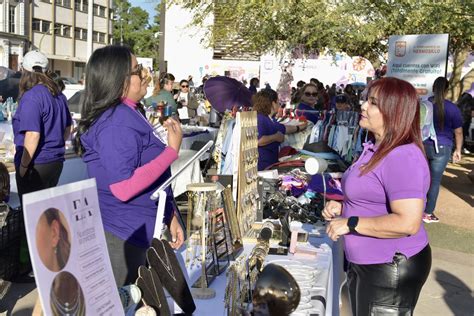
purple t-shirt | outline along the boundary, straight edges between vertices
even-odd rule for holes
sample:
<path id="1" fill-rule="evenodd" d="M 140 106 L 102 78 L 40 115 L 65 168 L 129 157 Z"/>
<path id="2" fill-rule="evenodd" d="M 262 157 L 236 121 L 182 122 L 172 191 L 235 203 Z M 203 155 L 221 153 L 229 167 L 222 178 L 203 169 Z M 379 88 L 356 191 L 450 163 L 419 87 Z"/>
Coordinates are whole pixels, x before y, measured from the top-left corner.
<path id="1" fill-rule="evenodd" d="M 109 186 L 127 179 L 132 176 L 136 168 L 140 167 L 154 159 L 164 151 L 165 146 L 154 134 L 152 127 L 140 113 L 124 104 L 120 104 L 114 109 L 110 109 L 103 113 L 100 117 L 80 139 L 86 151 L 82 158 L 87 165 L 89 177 L 96 177 L 102 219 L 105 230 L 130 243 L 143 248 L 148 247 L 153 236 L 157 209 L 157 202 L 149 199 L 153 192 L 172 175 L 169 168 L 151 185 L 138 195 L 127 202 L 122 202 L 113 195 Z M 172 191 L 168 186 L 165 213 L 165 222 L 169 223 L 174 209 Z"/>
<path id="2" fill-rule="evenodd" d="M 301 103 L 297 106 L 297 110 L 303 110 L 301 111 L 296 111 L 296 114 L 300 116 L 303 115 L 305 116 L 307 120 L 311 121 L 312 123 L 316 124 L 319 118 L 319 114 L 314 112 L 316 112 L 316 110 L 314 108 L 306 104 L 302 103 Z M 305 112 L 308 111 L 313 111 L 312 113 L 310 112 Z"/>
<path id="3" fill-rule="evenodd" d="M 433 117 L 436 134 L 438 145 L 453 146 L 453 134 L 455 129 L 462 127 L 462 117 L 460 109 L 456 105 L 451 102 L 447 100 L 444 101 L 445 114 L 444 121 L 444 128 L 442 131 L 438 122 L 437 111 L 437 107 L 434 103 L 434 97 L 430 97 L 429 99 L 433 104 Z M 428 140 L 424 142 L 433 142 L 432 140 Z"/>
<path id="4" fill-rule="evenodd" d="M 372 144 L 364 144 L 364 150 L 361 156 L 345 173 L 342 180 L 342 187 L 344 194 L 343 217 L 347 218 L 352 216 L 367 217 L 375 217 L 387 215 L 391 212 L 389 202 L 397 200 L 416 198 L 426 200 L 426 195 L 430 185 L 430 174 L 427 161 L 422 151 L 414 144 L 406 144 L 393 149 L 373 170 L 360 177 L 360 168 L 363 164 L 367 164 L 376 150 Z M 376 264 L 392 262 L 393 257 L 396 252 L 400 252 L 409 258 L 418 253 L 428 244 L 428 237 L 422 222 L 420 228 L 415 235 L 399 238 L 378 238 L 366 236 L 355 233 L 350 233 L 344 236 L 346 254 L 348 261 L 358 264 Z"/>
<path id="5" fill-rule="evenodd" d="M 258 162 L 258 170 L 260 171 L 277 162 L 278 162 L 278 155 L 280 143 L 278 142 L 273 142 L 263 146 L 258 146 L 259 157 Z M 263 136 L 273 135 L 278 132 L 285 134 L 286 129 L 284 125 L 274 121 L 268 116 L 261 114 L 257 114 L 258 140 Z"/>
<path id="6" fill-rule="evenodd" d="M 71 126 L 72 120 L 67 104 L 67 98 L 61 93 L 54 97 L 44 85 L 39 84 L 27 91 L 20 100 L 18 108 L 12 120 L 14 136 L 14 142 L 16 146 L 15 160 L 15 164 L 18 168 L 23 154 L 25 133 L 29 131 L 40 133 L 40 139 L 33 158 L 33 164 L 44 164 L 53 162 L 64 161 L 65 147 L 64 134 L 66 127 Z"/>

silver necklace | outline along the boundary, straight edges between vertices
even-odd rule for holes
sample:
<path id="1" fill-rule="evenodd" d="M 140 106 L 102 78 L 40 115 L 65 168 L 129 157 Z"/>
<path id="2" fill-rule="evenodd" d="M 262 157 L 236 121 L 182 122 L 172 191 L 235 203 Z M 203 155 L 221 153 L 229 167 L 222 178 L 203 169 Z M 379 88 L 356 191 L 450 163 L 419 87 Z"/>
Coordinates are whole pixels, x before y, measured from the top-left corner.
<path id="1" fill-rule="evenodd" d="M 156 249 L 155 248 L 151 248 L 154 250 L 157 257 L 160 261 L 172 279 L 176 282 L 176 278 L 174 274 L 173 269 L 164 245 L 162 241 L 160 241 L 166 258 L 166 263 L 164 262 L 158 254 Z"/>

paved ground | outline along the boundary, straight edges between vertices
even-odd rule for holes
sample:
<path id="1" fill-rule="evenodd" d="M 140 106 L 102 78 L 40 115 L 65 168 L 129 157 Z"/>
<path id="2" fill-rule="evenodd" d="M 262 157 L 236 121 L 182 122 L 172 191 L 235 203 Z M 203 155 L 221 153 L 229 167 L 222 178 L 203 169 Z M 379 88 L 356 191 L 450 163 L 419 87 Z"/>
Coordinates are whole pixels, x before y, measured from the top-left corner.
<path id="1" fill-rule="evenodd" d="M 416 310 L 414 315 L 425 315 L 430 316 L 443 315 L 474 315 L 474 299 L 473 295 L 474 285 L 474 185 L 467 176 L 474 168 L 474 156 L 464 157 L 460 165 L 449 165 L 444 176 L 438 204 L 435 213 L 441 218 L 441 223 L 427 225 L 433 252 L 433 262 L 430 275 L 422 291 Z M 0 315 L 31 315 L 37 293 L 34 282 L 14 283 L 5 297 L 0 301 Z M 347 301 L 344 296 L 341 316 L 350 315 L 347 309 Z"/>

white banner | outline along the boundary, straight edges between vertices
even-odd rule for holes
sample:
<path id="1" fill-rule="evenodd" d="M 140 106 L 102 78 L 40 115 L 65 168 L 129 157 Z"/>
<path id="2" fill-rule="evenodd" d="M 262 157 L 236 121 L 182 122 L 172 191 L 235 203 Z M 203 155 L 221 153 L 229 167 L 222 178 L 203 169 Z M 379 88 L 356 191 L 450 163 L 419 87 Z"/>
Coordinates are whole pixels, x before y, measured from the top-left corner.
<path id="1" fill-rule="evenodd" d="M 25 225 L 31 260 L 41 303 L 45 315 L 125 315 L 118 293 L 109 258 L 99 206 L 95 179 L 90 179 L 24 195 L 24 207 Z"/>
<path id="2" fill-rule="evenodd" d="M 422 96 L 431 94 L 433 83 L 437 77 L 446 76 L 448 49 L 449 34 L 432 34 L 428 35 L 405 35 L 401 36 L 395 35 L 389 37 L 388 63 L 387 76 L 396 77 L 410 82 L 417 90 L 418 94 Z"/>

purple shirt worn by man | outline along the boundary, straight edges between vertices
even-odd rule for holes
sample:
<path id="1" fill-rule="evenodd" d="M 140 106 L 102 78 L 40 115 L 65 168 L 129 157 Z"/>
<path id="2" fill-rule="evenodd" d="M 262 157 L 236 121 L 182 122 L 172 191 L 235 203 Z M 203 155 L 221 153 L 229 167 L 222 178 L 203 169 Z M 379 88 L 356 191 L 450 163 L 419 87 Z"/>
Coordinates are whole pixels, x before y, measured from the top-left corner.
<path id="1" fill-rule="evenodd" d="M 444 102 L 445 115 L 444 120 L 444 127 L 442 130 L 438 122 L 437 106 L 434 103 L 434 97 L 430 97 L 428 100 L 433 103 L 433 118 L 436 134 L 438 145 L 453 146 L 453 134 L 455 129 L 462 127 L 462 117 L 460 109 L 456 105 L 446 99 Z M 425 143 L 435 143 L 431 140 L 426 140 Z"/>
<path id="2" fill-rule="evenodd" d="M 38 84 L 29 90 L 21 97 L 18 108 L 12 120 L 14 136 L 14 142 L 16 146 L 15 160 L 15 164 L 18 169 L 24 149 L 24 144 L 25 134 L 27 131 L 40 133 L 40 139 L 36 150 L 32 160 L 34 164 L 45 164 L 55 162 L 64 161 L 65 148 L 64 133 L 66 128 L 72 124 L 72 119 L 67 104 L 66 98 L 61 92 L 56 97 L 52 95 L 45 85 Z"/>
<path id="3" fill-rule="evenodd" d="M 259 157 L 258 162 L 258 170 L 260 171 L 277 162 L 278 162 L 278 157 L 280 142 L 273 142 L 263 146 L 258 146 Z M 257 118 L 258 138 L 259 139 L 263 136 L 267 136 L 272 135 L 278 132 L 285 134 L 286 129 L 284 125 L 274 121 L 268 116 L 261 114 L 257 114 Z"/>
<path id="4" fill-rule="evenodd" d="M 413 143 L 400 146 L 392 150 L 373 170 L 362 176 L 360 174 L 360 167 L 368 163 L 376 150 L 372 143 L 364 144 L 364 150 L 361 156 L 345 173 L 342 180 L 342 187 L 344 194 L 343 212 L 342 217 L 347 218 L 352 216 L 369 217 L 375 217 L 387 215 L 391 212 L 389 202 L 404 199 L 421 199 L 426 200 L 426 195 L 430 185 L 430 174 L 426 158 L 420 149 Z M 350 233 L 344 236 L 345 250 L 348 261 L 357 264 L 378 264 L 391 262 L 395 253 L 399 252 L 409 258 L 420 252 L 428 243 L 428 237 L 422 222 L 420 228 L 415 235 L 399 238 L 378 238 L 366 236 L 355 233 Z"/>
<path id="5" fill-rule="evenodd" d="M 153 192 L 172 175 L 169 168 L 151 185 L 130 200 L 123 202 L 113 195 L 110 189 L 110 185 L 129 179 L 137 168 L 148 163 L 162 153 L 166 146 L 154 134 L 153 129 L 143 116 L 137 111 L 124 104 L 119 104 L 116 108 L 110 109 L 103 113 L 100 117 L 80 139 L 86 151 L 82 158 L 87 165 L 89 177 L 96 177 L 102 219 L 105 229 L 121 239 L 129 242 L 138 247 L 144 248 L 148 247 L 153 237 L 157 208 L 157 202 L 149 199 Z M 172 192 L 169 186 L 166 190 L 167 198 L 165 209 L 165 222 L 169 223 L 174 210 Z"/>

